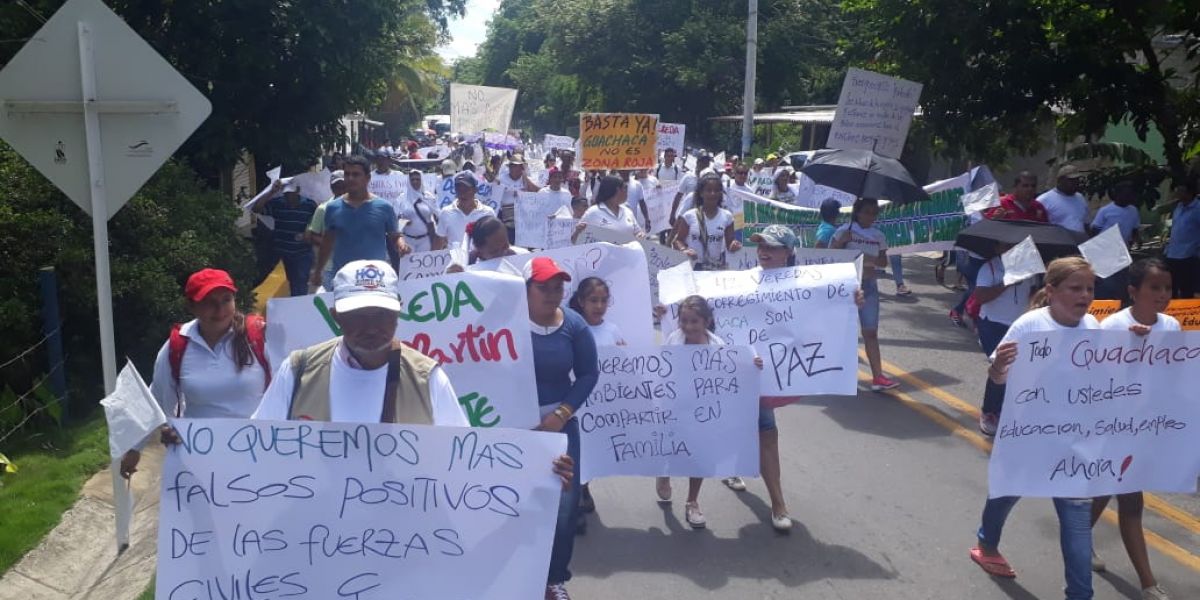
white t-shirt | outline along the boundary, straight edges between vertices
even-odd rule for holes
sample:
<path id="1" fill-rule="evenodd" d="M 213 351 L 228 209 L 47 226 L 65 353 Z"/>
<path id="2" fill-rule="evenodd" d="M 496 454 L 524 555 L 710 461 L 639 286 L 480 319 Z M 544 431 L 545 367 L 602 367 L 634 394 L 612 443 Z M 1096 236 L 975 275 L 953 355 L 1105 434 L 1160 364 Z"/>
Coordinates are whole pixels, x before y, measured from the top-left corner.
<path id="1" fill-rule="evenodd" d="M 375 171 L 371 172 L 371 177 L 368 183 L 368 191 L 386 201 L 393 206 L 394 211 L 399 214 L 402 203 L 410 186 L 408 175 L 395 170 L 390 170 L 385 174 L 381 174 Z"/>
<path id="2" fill-rule="evenodd" d="M 495 211 L 489 207 L 476 201 L 475 206 L 469 214 L 464 214 L 456 201 L 443 209 L 440 213 L 435 228 L 437 235 L 447 239 L 447 246 L 452 248 L 462 244 L 468 223 L 473 223 L 487 216 L 495 216 Z"/>
<path id="3" fill-rule="evenodd" d="M 1097 212 L 1091 224 L 1092 228 L 1101 232 L 1114 225 L 1118 226 L 1122 237 L 1127 243 L 1131 242 L 1134 233 L 1140 225 L 1140 215 L 1138 209 L 1132 205 L 1121 207 L 1112 202 L 1100 208 Z"/>
<path id="4" fill-rule="evenodd" d="M 566 189 L 561 187 L 558 191 L 553 190 L 548 187 L 545 187 L 538 192 L 538 196 L 558 201 L 554 204 L 559 207 L 565 207 L 570 211 L 571 199 L 571 193 Z"/>
<path id="5" fill-rule="evenodd" d="M 408 194 L 401 206 L 398 218 L 408 221 L 402 232 L 406 242 L 415 252 L 423 252 L 431 250 L 431 232 L 425 223 L 435 226 L 438 211 L 434 208 L 435 200 L 432 195 L 410 189 Z"/>
<path id="6" fill-rule="evenodd" d="M 850 231 L 850 238 L 844 248 L 862 251 L 864 260 L 864 276 L 874 276 L 874 260 L 882 251 L 886 251 L 888 247 L 884 234 L 874 227 L 863 228 L 853 221 L 839 226 L 834 235 L 835 240 L 841 237 L 844 232 Z"/>
<path id="7" fill-rule="evenodd" d="M 1028 278 L 1006 289 L 996 298 L 980 306 L 980 317 L 995 323 L 1010 325 L 1016 321 L 1028 308 L 1035 278 Z M 1004 276 L 1005 272 L 1001 258 L 997 256 L 981 267 L 978 273 L 976 287 L 995 287 L 1004 285 Z"/>
<path id="8" fill-rule="evenodd" d="M 1099 329 L 1100 325 L 1096 318 L 1090 314 L 1086 314 L 1076 327 L 1070 327 L 1060 324 L 1052 318 L 1049 307 L 1042 307 L 1027 312 L 1017 319 L 1010 327 L 1000 344 L 1016 340 L 1023 333 L 1036 332 L 1083 329 L 1088 330 Z M 988 359 L 995 360 L 995 351 Z M 1020 349 L 1020 353 L 1028 350 Z"/>
<path id="9" fill-rule="evenodd" d="M 627 195 L 626 204 L 636 216 L 641 214 L 640 206 L 644 199 L 645 192 L 642 184 L 635 178 L 630 178 L 627 183 Z"/>
<path id="10" fill-rule="evenodd" d="M 731 180 L 727 188 L 731 192 L 735 191 L 739 191 L 751 194 L 754 194 L 755 192 L 753 188 L 746 184 L 740 184 L 736 183 L 736 180 Z"/>
<path id="11" fill-rule="evenodd" d="M 525 179 L 524 175 L 518 179 L 511 178 L 510 173 L 507 169 L 501 173 L 497 179 L 498 184 L 502 190 L 502 194 L 499 206 L 506 206 L 514 204 L 520 191 L 525 191 Z"/>
<path id="12" fill-rule="evenodd" d="M 348 350 L 340 342 L 331 364 L 329 388 L 331 422 L 352 423 L 378 423 L 382 413 L 387 375 L 387 365 L 369 370 L 353 367 Z M 470 425 L 458 402 L 457 396 L 448 378 L 440 367 L 434 367 L 429 376 L 430 398 L 434 425 L 466 427 Z M 288 420 L 296 377 L 291 371 L 291 360 L 284 360 L 258 408 L 251 418 L 262 420 Z"/>
<path id="13" fill-rule="evenodd" d="M 189 340 L 181 360 L 179 385 L 177 386 L 170 369 L 169 342 L 163 344 L 156 358 L 150 390 L 168 417 L 173 417 L 182 402 L 182 416 L 189 418 L 248 418 L 258 406 L 266 386 L 265 372 L 256 358 L 239 371 L 234 361 L 233 345 L 234 335 L 232 328 L 211 348 L 201 335 L 196 319 L 181 325 L 180 333 Z"/>
<path id="14" fill-rule="evenodd" d="M 625 346 L 626 342 L 619 329 L 616 325 L 611 322 L 605 321 L 596 326 L 588 325 L 591 331 L 597 347 L 604 346 Z"/>
<path id="15" fill-rule="evenodd" d="M 786 191 L 779 191 L 776 186 L 772 185 L 768 198 L 780 202 L 794 205 L 797 204 L 799 196 L 799 186 L 788 184 Z"/>
<path id="16" fill-rule="evenodd" d="M 635 237 L 641 230 L 629 205 L 621 204 L 617 213 L 613 213 L 604 203 L 591 205 L 583 215 L 581 222 L 625 233 Z"/>
<path id="17" fill-rule="evenodd" d="M 677 328 L 668 335 L 665 345 L 686 345 L 685 341 L 686 337 L 682 329 Z M 722 346 L 726 345 L 725 341 L 714 333 L 708 330 L 708 344 Z"/>
<path id="18" fill-rule="evenodd" d="M 1128 331 L 1130 327 L 1136 324 L 1141 324 L 1132 316 L 1130 308 L 1126 308 L 1102 320 L 1100 324 L 1100 329 L 1109 330 Z M 1169 315 L 1159 313 L 1155 324 L 1151 326 L 1151 331 L 1181 331 L 1182 328 L 1178 320 Z"/>
<path id="19" fill-rule="evenodd" d="M 678 165 L 668 165 L 660 164 L 652 171 L 652 175 L 660 182 L 667 181 L 676 181 L 680 179 L 683 174 Z"/>
<path id="20" fill-rule="evenodd" d="M 702 239 L 700 224 L 700 215 L 696 209 L 687 210 L 682 216 L 688 227 L 687 246 L 696 252 L 698 262 L 704 262 L 705 256 L 705 248 L 707 247 L 708 262 L 715 264 L 722 262 L 725 250 L 725 231 L 734 226 L 734 220 L 731 212 L 723 208 L 719 208 L 716 215 L 710 219 L 706 214 L 704 220 L 707 237 Z"/>
<path id="21" fill-rule="evenodd" d="M 1070 196 L 1061 193 L 1056 187 L 1038 196 L 1037 200 L 1045 207 L 1050 223 L 1061 226 L 1072 231 L 1085 232 L 1084 224 L 1088 210 L 1087 202 L 1082 194 L 1077 193 Z"/>

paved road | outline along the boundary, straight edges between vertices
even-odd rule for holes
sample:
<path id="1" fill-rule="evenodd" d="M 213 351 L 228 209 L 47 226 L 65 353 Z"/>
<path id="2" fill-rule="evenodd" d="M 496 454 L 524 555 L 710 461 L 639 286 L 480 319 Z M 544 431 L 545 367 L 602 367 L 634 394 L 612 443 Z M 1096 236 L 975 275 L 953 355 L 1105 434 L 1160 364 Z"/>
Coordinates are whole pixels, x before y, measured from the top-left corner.
<path id="1" fill-rule="evenodd" d="M 778 535 L 768 525 L 769 508 L 762 482 L 750 481 L 747 493 L 732 493 L 717 481 L 708 481 L 700 499 L 709 522 L 708 530 L 691 531 L 683 520 L 684 479 L 675 480 L 676 501 L 665 508 L 657 503 L 651 479 L 606 479 L 591 486 L 599 508 L 576 547 L 571 593 L 577 598 L 688 599 L 842 598 L 1020 600 L 1062 598 L 1063 577 L 1056 516 L 1048 499 L 1026 499 L 1013 511 L 1005 531 L 1003 550 L 1020 575 L 1015 581 L 994 580 L 983 574 L 967 557 L 986 493 L 987 442 L 977 434 L 970 410 L 982 395 L 984 362 L 971 333 L 951 326 L 945 315 L 955 293 L 933 284 L 931 259 L 917 256 L 904 260 L 913 298 L 891 297 L 892 285 L 883 282 L 883 357 L 905 376 L 898 394 L 861 393 L 856 397 L 822 397 L 777 411 L 786 497 L 797 526 L 789 535 Z M 1195 497 L 1167 496 L 1161 514 L 1147 511 L 1146 523 L 1152 538 L 1151 560 L 1160 581 L 1176 599 L 1200 599 L 1200 502 Z M 1114 525 L 1103 521 L 1096 529 L 1096 549 L 1109 563 L 1109 573 L 1093 578 L 1097 599 L 1140 598 L 1137 582 Z"/>

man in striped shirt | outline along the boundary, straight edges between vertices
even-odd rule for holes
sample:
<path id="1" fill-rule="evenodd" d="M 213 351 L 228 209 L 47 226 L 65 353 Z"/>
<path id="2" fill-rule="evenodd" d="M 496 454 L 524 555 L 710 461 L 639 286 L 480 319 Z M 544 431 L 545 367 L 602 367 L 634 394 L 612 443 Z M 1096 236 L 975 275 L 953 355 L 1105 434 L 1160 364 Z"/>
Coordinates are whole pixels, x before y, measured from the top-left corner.
<path id="1" fill-rule="evenodd" d="M 275 252 L 282 260 L 289 285 L 291 296 L 302 296 L 308 294 L 308 277 L 313 267 L 314 255 L 312 247 L 305 239 L 305 232 L 317 208 L 317 201 L 300 196 L 298 187 L 293 183 L 283 184 L 276 180 L 273 192 L 282 191 L 282 195 L 273 195 L 268 201 L 256 203 L 254 211 L 271 218 L 274 222 L 272 241 Z"/>

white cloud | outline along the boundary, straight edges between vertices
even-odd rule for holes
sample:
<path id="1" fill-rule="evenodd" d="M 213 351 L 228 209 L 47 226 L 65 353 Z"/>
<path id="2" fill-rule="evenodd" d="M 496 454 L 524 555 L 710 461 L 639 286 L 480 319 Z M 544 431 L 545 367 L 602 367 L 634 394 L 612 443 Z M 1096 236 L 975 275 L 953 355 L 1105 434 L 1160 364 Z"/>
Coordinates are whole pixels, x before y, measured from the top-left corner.
<path id="1" fill-rule="evenodd" d="M 502 0 L 468 0 L 463 18 L 450 19 L 449 28 L 452 38 L 450 42 L 436 49 L 437 53 L 448 61 L 463 57 L 468 57 L 474 55 L 479 44 L 483 42 L 486 37 L 487 23 L 497 11 Z"/>

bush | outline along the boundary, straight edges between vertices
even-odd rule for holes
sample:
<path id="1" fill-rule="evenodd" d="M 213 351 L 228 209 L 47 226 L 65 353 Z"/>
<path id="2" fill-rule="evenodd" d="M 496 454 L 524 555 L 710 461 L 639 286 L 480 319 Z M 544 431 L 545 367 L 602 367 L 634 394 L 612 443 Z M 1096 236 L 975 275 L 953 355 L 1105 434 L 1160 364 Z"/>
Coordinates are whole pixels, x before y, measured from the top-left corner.
<path id="1" fill-rule="evenodd" d="M 240 210 L 227 198 L 205 187 L 189 167 L 172 161 L 167 163 L 109 222 L 110 258 L 118 362 L 130 356 L 148 378 L 154 355 L 165 339 L 171 323 L 187 319 L 181 291 L 187 275 L 207 266 L 226 269 L 243 287 L 239 300 L 248 305 L 254 269 L 251 248 L 233 227 Z M 42 339 L 37 271 L 49 265 L 57 270 L 68 380 L 74 393 L 74 409 L 90 408 L 103 394 L 96 301 L 92 230 L 90 218 L 6 145 L 0 144 L 0 259 L 0 327 L 7 334 L 0 337 L 0 364 Z M 41 350 L 0 372 L 0 389 L 28 390 L 48 368 Z"/>

